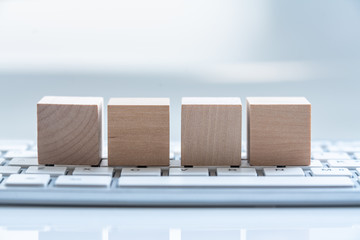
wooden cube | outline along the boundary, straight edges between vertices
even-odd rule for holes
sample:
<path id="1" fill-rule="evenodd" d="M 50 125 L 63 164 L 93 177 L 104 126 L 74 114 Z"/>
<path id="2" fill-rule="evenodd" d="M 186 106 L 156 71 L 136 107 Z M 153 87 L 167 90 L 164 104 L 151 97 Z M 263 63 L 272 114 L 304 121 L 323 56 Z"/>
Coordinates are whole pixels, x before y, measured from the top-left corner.
<path id="1" fill-rule="evenodd" d="M 38 102 L 37 107 L 38 135 L 38 164 L 78 165 L 95 165 L 99 164 L 101 159 L 102 135 L 102 120 L 103 98 L 97 97 L 54 97 L 48 96 L 43 98 Z"/>
<path id="2" fill-rule="evenodd" d="M 311 105 L 306 98 L 300 97 L 267 97 L 249 97 L 247 101 L 247 149 L 249 161 L 251 165 L 260 166 L 282 166 L 309 165 L 311 156 Z"/>
<path id="3" fill-rule="evenodd" d="M 170 136 L 169 121 L 169 108 L 170 100 L 167 98 L 111 98 L 108 104 L 108 162 L 110 166 L 169 166 L 169 140 Z"/>
<path id="4" fill-rule="evenodd" d="M 240 98 L 182 98 L 181 133 L 181 164 L 185 166 L 187 165 L 196 166 L 237 166 L 241 165 L 241 139 L 242 107 Z"/>

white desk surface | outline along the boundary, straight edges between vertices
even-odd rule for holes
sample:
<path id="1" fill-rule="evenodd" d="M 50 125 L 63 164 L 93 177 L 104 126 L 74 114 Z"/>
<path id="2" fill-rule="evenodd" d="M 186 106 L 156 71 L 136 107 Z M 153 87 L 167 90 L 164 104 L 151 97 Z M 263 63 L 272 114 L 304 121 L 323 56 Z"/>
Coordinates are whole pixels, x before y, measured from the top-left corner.
<path id="1" fill-rule="evenodd" d="M 295 240 L 300 239 L 324 239 L 328 240 L 337 239 L 343 240 L 360 238 L 360 208 L 216 208 L 87 208 L 20 207 L 19 207 L 0 207 L 0 240 L 27 239 L 31 240 L 66 239 L 106 240 L 125 239 L 153 239 L 162 240 L 217 239 L 226 240 L 289 239 Z"/>

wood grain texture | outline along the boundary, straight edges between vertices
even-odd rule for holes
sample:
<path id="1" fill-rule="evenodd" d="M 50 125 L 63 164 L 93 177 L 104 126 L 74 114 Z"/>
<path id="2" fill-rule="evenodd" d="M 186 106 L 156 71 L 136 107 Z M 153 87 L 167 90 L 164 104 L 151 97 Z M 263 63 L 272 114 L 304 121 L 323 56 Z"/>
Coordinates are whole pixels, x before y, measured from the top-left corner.
<path id="1" fill-rule="evenodd" d="M 181 125 L 181 164 L 195 166 L 241 166 L 241 135 L 242 107 L 240 98 L 183 98 L 182 102 Z"/>
<path id="2" fill-rule="evenodd" d="M 301 166 L 310 164 L 311 152 L 311 104 L 304 98 L 247 98 L 247 151 L 250 164 L 256 166 Z"/>
<path id="3" fill-rule="evenodd" d="M 102 133 L 102 119 L 103 99 L 92 97 L 45 97 L 38 102 L 37 107 L 38 137 L 37 135 L 38 149 L 38 158 L 39 164 L 77 165 L 95 165 L 99 164 L 101 159 Z"/>
<path id="4" fill-rule="evenodd" d="M 169 141 L 170 137 L 169 118 L 169 104 L 170 102 L 168 98 L 114 98 L 109 100 L 108 109 L 108 162 L 110 166 L 169 166 Z"/>

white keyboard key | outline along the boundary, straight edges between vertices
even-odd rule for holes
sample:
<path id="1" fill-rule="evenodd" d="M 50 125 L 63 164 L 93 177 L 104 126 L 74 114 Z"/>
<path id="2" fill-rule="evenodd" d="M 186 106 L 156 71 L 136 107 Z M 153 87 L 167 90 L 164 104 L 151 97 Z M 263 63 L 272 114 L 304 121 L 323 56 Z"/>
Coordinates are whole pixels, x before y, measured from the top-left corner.
<path id="1" fill-rule="evenodd" d="M 11 166 L 20 166 L 24 167 L 31 166 L 37 166 L 38 164 L 38 159 L 36 158 L 14 158 L 12 159 L 11 159 L 8 165 Z"/>
<path id="2" fill-rule="evenodd" d="M 0 174 L 0 182 L 2 179 L 2 174 Z"/>
<path id="3" fill-rule="evenodd" d="M 360 141 L 339 141 L 335 143 L 337 146 L 356 146 L 360 147 Z"/>
<path id="4" fill-rule="evenodd" d="M 356 159 L 360 160 L 360 153 L 355 153 L 354 155 Z"/>
<path id="5" fill-rule="evenodd" d="M 121 172 L 121 176 L 161 176 L 161 170 L 160 168 L 152 167 L 150 168 L 122 168 Z"/>
<path id="6" fill-rule="evenodd" d="M 355 153 L 360 153 L 360 146 L 343 146 L 341 147 L 340 147 L 342 151 L 346 152 Z"/>
<path id="7" fill-rule="evenodd" d="M 31 166 L 24 172 L 27 174 L 48 174 L 52 176 L 56 176 L 65 175 L 66 171 L 66 167 L 58 167 L 36 166 Z"/>
<path id="8" fill-rule="evenodd" d="M 169 171 L 169 176 L 208 176 L 209 174 L 209 172 L 207 168 L 170 168 Z"/>
<path id="9" fill-rule="evenodd" d="M 314 153 L 320 153 L 324 152 L 323 148 L 319 146 L 312 146 L 311 148 L 311 152 Z"/>
<path id="10" fill-rule="evenodd" d="M 0 165 L 2 165 L 5 161 L 5 159 L 4 158 L 0 158 Z"/>
<path id="11" fill-rule="evenodd" d="M 312 148 L 314 146 L 318 146 L 322 147 L 323 146 L 327 146 L 332 145 L 332 142 L 330 141 L 312 141 L 311 144 Z"/>
<path id="12" fill-rule="evenodd" d="M 319 168 L 323 168 L 323 166 L 321 162 L 322 161 L 316 160 L 311 160 L 310 166 L 309 167 L 313 168 L 318 167 Z"/>
<path id="13" fill-rule="evenodd" d="M 322 160 L 330 160 L 328 159 L 337 160 L 351 160 L 350 156 L 346 153 L 329 152 L 326 152 L 322 153 L 312 153 L 313 159 Z"/>
<path id="14" fill-rule="evenodd" d="M 330 152 L 342 152 L 342 149 L 341 151 L 340 147 L 333 145 L 331 145 L 327 147 L 327 150 Z"/>
<path id="15" fill-rule="evenodd" d="M 13 174 L 9 176 L 5 183 L 6 186 L 22 186 L 41 187 L 46 187 L 50 180 L 50 175 L 46 174 Z"/>
<path id="16" fill-rule="evenodd" d="M 315 188 L 320 187 L 324 188 L 331 187 L 353 187 L 354 185 L 353 181 L 347 177 L 231 177 L 233 176 L 225 177 L 182 177 L 167 177 L 144 177 L 140 178 L 126 177 L 120 177 L 118 183 L 118 187 L 201 187 L 245 187 L 274 188 L 282 187 L 301 188 Z"/>
<path id="17" fill-rule="evenodd" d="M 353 153 L 360 152 L 360 146 L 329 146 L 328 149 L 330 152 L 346 152 Z"/>
<path id="18" fill-rule="evenodd" d="M 0 166 L 0 173 L 6 175 L 12 174 L 16 174 L 20 172 L 21 168 L 22 167 L 16 166 Z"/>
<path id="19" fill-rule="evenodd" d="M 359 176 L 360 174 L 360 168 L 356 168 L 356 170 L 358 174 Z"/>
<path id="20" fill-rule="evenodd" d="M 110 187 L 112 179 L 112 177 L 110 176 L 80 176 L 66 175 L 62 175 L 64 176 L 59 176 L 55 182 L 55 186 L 58 187 L 97 187 L 101 188 L 105 187 L 106 188 Z"/>
<path id="21" fill-rule="evenodd" d="M 254 168 L 217 168 L 217 176 L 252 176 L 256 177 L 257 175 L 256 169 Z"/>
<path id="22" fill-rule="evenodd" d="M 73 172 L 72 175 L 85 175 L 102 176 L 112 176 L 113 174 L 114 169 L 111 167 L 105 167 L 107 168 L 101 167 L 76 167 Z"/>
<path id="23" fill-rule="evenodd" d="M 11 151 L 7 152 L 4 156 L 6 158 L 36 158 L 37 156 L 37 151 L 33 151 L 31 150 L 29 151 Z"/>
<path id="24" fill-rule="evenodd" d="M 264 168 L 264 175 L 267 176 L 305 176 L 305 175 L 302 169 L 298 167 L 289 167 L 285 168 Z"/>
<path id="25" fill-rule="evenodd" d="M 327 161 L 330 167 L 335 167 L 335 168 L 339 167 L 344 168 L 355 168 L 360 167 L 360 160 L 329 160 Z"/>
<path id="26" fill-rule="evenodd" d="M 332 177 L 339 176 L 350 176 L 352 175 L 350 171 L 346 168 L 311 168 L 312 175 L 315 176 L 334 176 Z"/>

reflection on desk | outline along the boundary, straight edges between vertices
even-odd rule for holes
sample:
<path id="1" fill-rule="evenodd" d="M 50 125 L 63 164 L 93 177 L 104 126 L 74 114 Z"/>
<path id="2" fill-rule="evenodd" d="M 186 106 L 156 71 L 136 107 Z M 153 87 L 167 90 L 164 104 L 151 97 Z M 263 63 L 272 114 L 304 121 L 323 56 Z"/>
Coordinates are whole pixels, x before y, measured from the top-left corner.
<path id="1" fill-rule="evenodd" d="M 253 208 L 225 208 L 221 209 L 193 208 L 88 208 L 57 208 L 23 207 L 19 208 L 3 207 L 0 211 L 0 240 L 7 240 L 21 239 L 36 240 L 72 239 L 101 240 L 132 239 L 183 240 L 202 239 L 213 240 L 217 239 L 226 240 L 290 239 L 294 240 L 301 239 L 311 240 L 316 239 L 358 239 L 360 235 L 360 208 Z"/>

